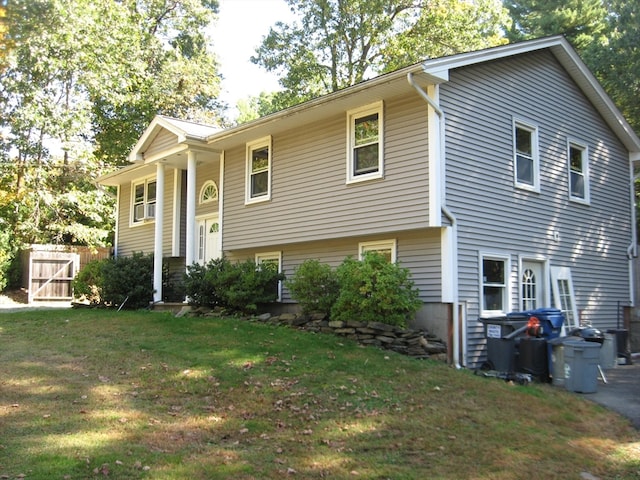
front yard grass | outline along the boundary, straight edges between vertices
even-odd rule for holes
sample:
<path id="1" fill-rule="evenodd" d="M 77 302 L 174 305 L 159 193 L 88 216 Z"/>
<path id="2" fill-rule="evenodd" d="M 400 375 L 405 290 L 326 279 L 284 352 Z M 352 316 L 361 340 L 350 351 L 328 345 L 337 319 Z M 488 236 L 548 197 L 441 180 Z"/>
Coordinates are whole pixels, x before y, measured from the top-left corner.
<path id="1" fill-rule="evenodd" d="M 439 362 L 417 360 L 373 348 L 365 348 L 340 338 L 229 318 L 175 318 L 167 313 L 90 310 L 59 310 L 0 314 L 0 478 L 53 479 L 279 479 L 283 478 L 444 479 L 579 479 L 583 471 L 603 479 L 640 479 L 640 435 L 626 420 L 574 394 L 546 384 L 518 386 L 456 370 Z"/>

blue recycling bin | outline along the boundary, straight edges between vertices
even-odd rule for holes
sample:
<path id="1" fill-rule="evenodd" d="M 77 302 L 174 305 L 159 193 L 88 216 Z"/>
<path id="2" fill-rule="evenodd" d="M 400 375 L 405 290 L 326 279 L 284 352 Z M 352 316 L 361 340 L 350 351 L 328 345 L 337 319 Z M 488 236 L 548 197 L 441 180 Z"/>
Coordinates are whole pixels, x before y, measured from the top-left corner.
<path id="1" fill-rule="evenodd" d="M 540 323 L 540 331 L 539 336 L 548 340 L 559 337 L 560 336 L 565 319 L 564 315 L 559 309 L 553 308 L 541 308 L 533 310 L 527 312 L 530 317 L 534 317 L 538 319 Z"/>

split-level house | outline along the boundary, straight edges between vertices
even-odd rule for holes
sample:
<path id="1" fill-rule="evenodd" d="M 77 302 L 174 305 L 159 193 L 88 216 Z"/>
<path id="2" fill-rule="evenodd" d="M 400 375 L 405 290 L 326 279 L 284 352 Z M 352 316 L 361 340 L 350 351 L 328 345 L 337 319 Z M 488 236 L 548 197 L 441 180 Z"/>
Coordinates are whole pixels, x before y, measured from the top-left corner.
<path id="1" fill-rule="evenodd" d="M 640 140 L 564 37 L 552 37 L 425 61 L 233 128 L 221 129 L 160 116 L 153 120 L 131 153 L 131 165 L 99 180 L 118 189 L 116 253 L 123 256 L 141 251 L 155 254 L 155 300 L 162 301 L 162 259 L 180 267 L 218 257 L 276 263 L 288 277 L 305 259 L 314 258 L 337 267 L 347 256 L 358 256 L 369 250 L 382 251 L 410 270 L 424 304 L 413 323 L 448 340 L 453 362 L 469 366 L 481 363 L 486 351 L 484 327 L 478 318 L 543 307 L 561 307 L 572 325 L 580 319 L 603 329 L 615 327 L 618 302 L 628 305 L 633 297 L 632 257 L 637 253 L 633 196 L 633 162 L 640 160 Z M 296 307 L 285 287 L 281 288 L 281 309 Z"/>

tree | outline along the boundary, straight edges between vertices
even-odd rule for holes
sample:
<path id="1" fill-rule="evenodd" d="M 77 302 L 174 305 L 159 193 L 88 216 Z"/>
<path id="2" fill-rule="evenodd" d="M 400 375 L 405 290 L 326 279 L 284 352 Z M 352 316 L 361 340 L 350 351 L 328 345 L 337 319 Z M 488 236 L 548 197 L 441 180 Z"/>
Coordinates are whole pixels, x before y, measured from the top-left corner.
<path id="1" fill-rule="evenodd" d="M 0 195 L 0 210 L 5 224 L 11 226 L 11 245 L 38 242 L 101 245 L 109 242 L 114 198 L 93 184 L 96 177 L 126 162 L 126 156 L 154 115 L 164 114 L 213 123 L 221 118 L 222 106 L 218 101 L 220 80 L 215 57 L 208 50 L 204 31 L 215 17 L 217 0 L 11 0 L 6 3 L 6 16 L 0 24 L 0 59 L 4 62 L 0 71 L 0 185 L 9 193 Z"/>
<path id="2" fill-rule="evenodd" d="M 636 132 L 640 132 L 640 83 L 640 51 L 638 47 L 640 43 L 640 5 L 636 2 L 629 2 L 621 0 L 612 0 L 609 4 L 609 13 L 606 18 L 607 25 L 606 34 L 601 37 L 600 41 L 592 43 L 582 53 L 585 60 Z"/>
<path id="3" fill-rule="evenodd" d="M 474 2 L 455 0 L 412 1 L 406 0 L 286 0 L 301 21 L 288 24 L 278 22 L 264 39 L 252 61 L 271 72 L 280 73 L 283 90 L 272 97 L 270 111 L 283 108 L 360 82 L 373 75 L 444 52 L 452 53 L 494 45 L 501 42 L 497 27 L 502 16 L 499 0 L 481 0 Z M 481 26 L 473 23 L 478 19 L 482 19 Z"/>
<path id="4" fill-rule="evenodd" d="M 507 33 L 507 38 L 512 42 L 559 34 L 564 34 L 574 47 L 580 51 L 599 39 L 606 29 L 607 9 L 604 0 L 513 0 L 505 3 L 509 11 L 512 21 Z"/>

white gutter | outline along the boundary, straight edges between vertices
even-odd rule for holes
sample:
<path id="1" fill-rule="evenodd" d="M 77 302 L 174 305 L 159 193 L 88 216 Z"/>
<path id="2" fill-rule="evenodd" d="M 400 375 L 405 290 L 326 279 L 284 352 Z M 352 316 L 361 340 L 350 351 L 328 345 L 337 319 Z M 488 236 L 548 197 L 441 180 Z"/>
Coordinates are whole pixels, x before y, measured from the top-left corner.
<path id="1" fill-rule="evenodd" d="M 441 169 L 441 211 L 447 217 L 451 224 L 452 234 L 451 242 L 452 246 L 450 254 L 452 266 L 452 280 L 451 278 L 453 296 L 452 300 L 453 342 L 453 361 L 456 368 L 461 368 L 460 359 L 460 343 L 462 343 L 464 355 L 463 362 L 466 357 L 466 333 L 463 327 L 463 334 L 464 338 L 460 342 L 460 326 L 458 282 L 457 227 L 457 220 L 455 216 L 446 206 L 446 194 L 444 174 L 445 156 L 445 114 L 436 101 L 431 98 L 420 86 L 416 84 L 413 77 L 413 73 L 409 72 L 407 75 L 408 82 L 416 91 L 432 108 L 439 118 L 439 157 Z"/>

